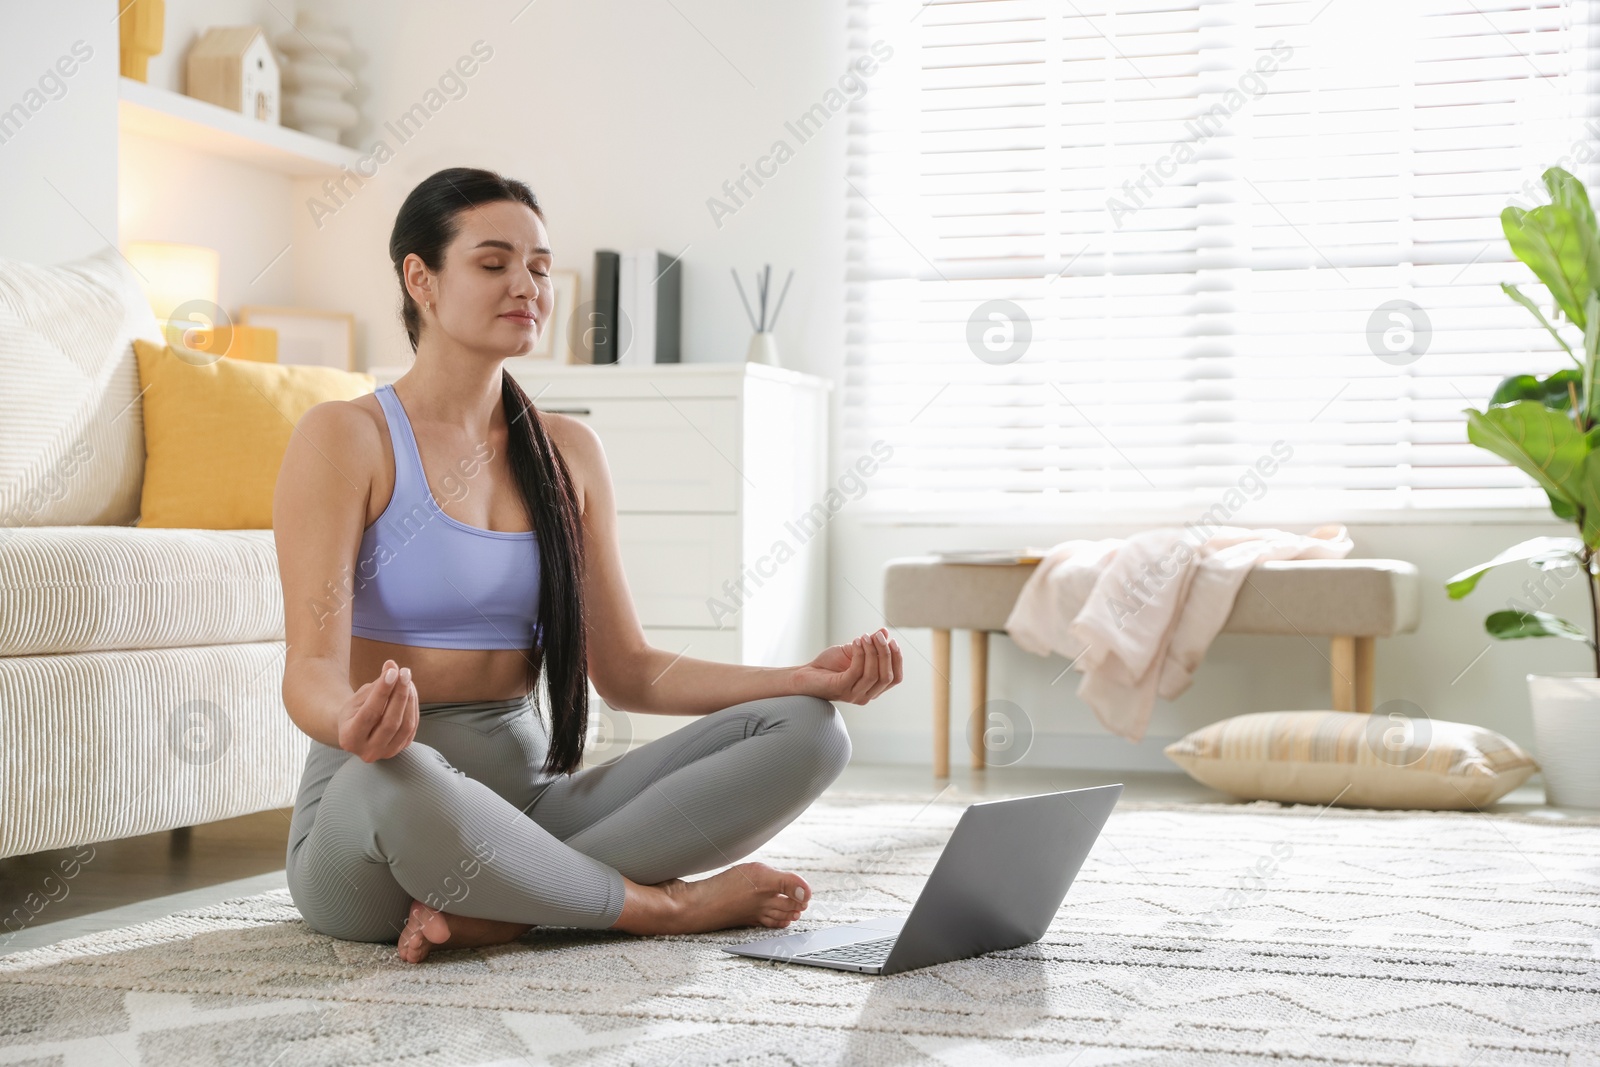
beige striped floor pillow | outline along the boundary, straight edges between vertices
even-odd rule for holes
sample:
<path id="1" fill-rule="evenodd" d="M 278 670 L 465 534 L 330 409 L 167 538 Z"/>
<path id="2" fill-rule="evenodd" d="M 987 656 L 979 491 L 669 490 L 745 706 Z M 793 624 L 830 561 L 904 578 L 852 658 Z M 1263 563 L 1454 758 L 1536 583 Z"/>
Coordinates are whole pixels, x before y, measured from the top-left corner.
<path id="1" fill-rule="evenodd" d="M 1518 745 L 1494 731 L 1473 725 L 1380 711 L 1376 715 L 1317 710 L 1244 714 L 1206 726 L 1166 746 L 1163 752 L 1200 783 L 1244 799 L 1393 809 L 1472 809 L 1491 804 L 1527 780 L 1539 767 Z"/>
<path id="2" fill-rule="evenodd" d="M 160 328 L 132 269 L 110 245 L 96 253 L 65 264 L 47 266 L 0 257 L 0 526 L 128 525 L 138 517 L 144 460 L 144 444 L 138 372 L 131 343 L 134 336 L 160 340 Z"/>

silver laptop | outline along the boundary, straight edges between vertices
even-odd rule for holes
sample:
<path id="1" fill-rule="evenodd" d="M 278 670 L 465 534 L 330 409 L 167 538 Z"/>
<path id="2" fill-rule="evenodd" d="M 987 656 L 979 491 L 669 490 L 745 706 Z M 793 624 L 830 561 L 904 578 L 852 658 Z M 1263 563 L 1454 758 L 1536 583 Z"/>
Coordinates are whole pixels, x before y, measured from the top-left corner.
<path id="1" fill-rule="evenodd" d="M 1040 940 L 1058 911 L 1071 884 L 1098 837 L 1123 788 L 1118 784 L 969 804 L 908 915 L 877 918 L 816 931 L 771 937 L 723 948 L 727 952 L 751 957 L 876 974 L 890 974 L 1014 947 Z"/>

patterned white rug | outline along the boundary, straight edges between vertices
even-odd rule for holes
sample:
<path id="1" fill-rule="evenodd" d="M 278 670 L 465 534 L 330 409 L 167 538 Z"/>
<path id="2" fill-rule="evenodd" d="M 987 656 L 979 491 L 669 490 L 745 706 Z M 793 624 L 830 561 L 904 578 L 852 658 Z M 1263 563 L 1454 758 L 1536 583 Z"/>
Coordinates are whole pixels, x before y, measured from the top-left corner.
<path id="1" fill-rule="evenodd" d="M 0 958 L 0 1065 L 335 1065 L 408 1062 L 436 1064 L 703 1064 L 1194 1065 L 1255 1063 L 1578 1067 L 1600 1063 L 1600 819 L 1413 812 L 1388 813 L 1258 805 L 1119 805 L 1044 940 L 1031 946 L 883 978 L 731 957 L 716 946 L 775 933 L 762 929 L 646 939 L 604 931 L 536 929 L 514 945 L 437 954 L 420 967 L 397 962 L 392 947 L 341 942 L 310 933 L 282 890 Z M 804 872 L 817 894 L 806 920 L 789 929 L 907 911 L 966 802 L 828 794 L 752 858 Z"/>

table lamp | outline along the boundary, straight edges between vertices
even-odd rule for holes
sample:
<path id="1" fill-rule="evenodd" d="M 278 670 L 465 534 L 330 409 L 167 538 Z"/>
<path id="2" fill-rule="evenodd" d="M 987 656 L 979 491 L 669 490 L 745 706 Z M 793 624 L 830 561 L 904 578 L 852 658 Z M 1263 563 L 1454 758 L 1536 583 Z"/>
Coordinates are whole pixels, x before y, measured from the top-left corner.
<path id="1" fill-rule="evenodd" d="M 167 341 L 180 356 L 194 356 L 210 361 L 222 355 L 269 362 L 276 362 L 276 331 L 235 325 L 218 303 L 220 253 L 209 247 L 157 241 L 129 242 L 124 253 L 139 275 L 143 289 Z"/>

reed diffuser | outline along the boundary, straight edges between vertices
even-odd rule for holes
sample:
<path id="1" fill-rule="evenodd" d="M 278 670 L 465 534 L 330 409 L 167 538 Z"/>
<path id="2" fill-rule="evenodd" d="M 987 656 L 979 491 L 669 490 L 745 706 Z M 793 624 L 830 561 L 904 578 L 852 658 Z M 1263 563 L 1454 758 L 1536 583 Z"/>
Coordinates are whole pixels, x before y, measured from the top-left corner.
<path id="1" fill-rule="evenodd" d="M 773 366 L 780 366 L 775 340 L 772 332 L 794 273 L 791 269 L 771 308 L 770 319 L 768 314 L 771 273 L 770 264 L 766 264 L 756 277 L 755 286 L 758 296 L 759 316 L 747 297 L 736 270 L 729 268 L 754 333 L 747 351 L 747 361 Z"/>

